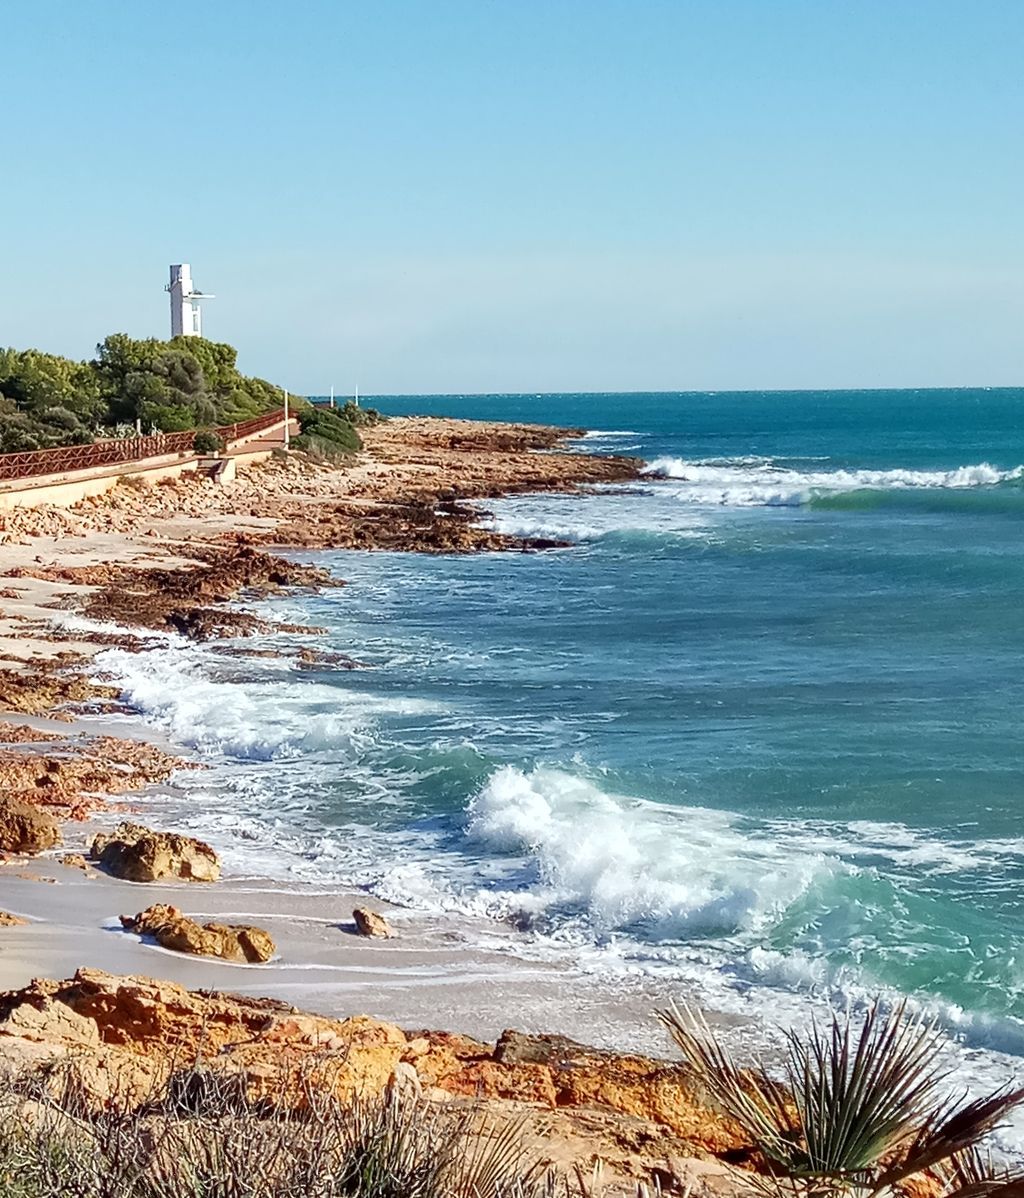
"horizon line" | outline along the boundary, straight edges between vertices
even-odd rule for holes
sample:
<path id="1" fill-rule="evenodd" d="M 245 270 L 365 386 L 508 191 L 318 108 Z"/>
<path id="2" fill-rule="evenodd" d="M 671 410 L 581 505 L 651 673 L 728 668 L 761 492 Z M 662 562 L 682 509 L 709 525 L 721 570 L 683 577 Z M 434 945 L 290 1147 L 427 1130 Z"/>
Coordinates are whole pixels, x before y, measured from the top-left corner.
<path id="1" fill-rule="evenodd" d="M 624 390 L 492 391 L 359 392 L 358 401 L 372 399 L 390 399 L 444 398 L 461 399 L 486 398 L 554 398 L 573 396 L 616 396 L 620 395 L 683 396 L 696 396 L 835 393 L 840 394 L 964 391 L 1024 391 L 1024 383 L 1016 384 L 967 384 L 918 386 L 753 388 L 720 388 L 659 390 L 641 389 Z M 335 402 L 343 404 L 355 398 L 354 394 L 340 393 L 334 393 Z M 309 392 L 303 397 L 309 399 L 331 399 L 330 393 L 320 394 Z"/>

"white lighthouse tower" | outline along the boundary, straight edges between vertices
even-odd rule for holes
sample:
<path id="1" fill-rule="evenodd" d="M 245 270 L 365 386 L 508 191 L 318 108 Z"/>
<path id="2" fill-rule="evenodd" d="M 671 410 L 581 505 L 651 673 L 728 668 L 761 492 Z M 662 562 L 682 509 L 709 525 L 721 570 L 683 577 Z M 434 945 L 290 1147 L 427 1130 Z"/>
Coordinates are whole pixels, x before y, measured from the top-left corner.
<path id="1" fill-rule="evenodd" d="M 194 289 L 189 263 L 170 265 L 170 281 L 165 290 L 170 293 L 171 323 L 171 336 L 202 336 L 202 327 L 200 301 L 215 298 L 212 294 L 205 294 Z"/>

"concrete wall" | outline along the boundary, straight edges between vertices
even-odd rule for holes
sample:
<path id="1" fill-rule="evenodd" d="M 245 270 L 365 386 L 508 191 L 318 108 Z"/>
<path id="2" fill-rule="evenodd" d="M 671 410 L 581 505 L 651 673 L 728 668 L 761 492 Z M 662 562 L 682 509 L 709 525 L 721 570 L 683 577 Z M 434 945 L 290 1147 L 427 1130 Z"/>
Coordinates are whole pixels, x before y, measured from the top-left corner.
<path id="1" fill-rule="evenodd" d="M 237 465 L 247 465 L 267 460 L 277 447 L 273 442 L 283 431 L 283 421 L 230 443 L 228 459 L 171 455 L 48 475 L 42 475 L 0 483 L 0 512 L 17 507 L 34 507 L 46 505 L 69 507 L 85 498 L 105 493 L 118 484 L 122 478 L 137 478 L 146 483 L 156 483 L 162 479 L 179 477 L 182 473 L 203 470 L 212 474 L 216 469 L 218 482 L 230 481 L 234 476 Z M 230 467 L 217 468 L 218 461 L 229 461 Z M 254 445 L 251 450 L 237 449 L 250 444 Z"/>
<path id="2" fill-rule="evenodd" d="M 197 457 L 182 459 L 176 455 L 156 459 L 97 469 L 77 471 L 51 476 L 39 476 L 3 485 L 0 491 L 0 511 L 21 507 L 29 508 L 46 505 L 69 507 L 85 498 L 107 492 L 119 483 L 122 478 L 137 477 L 148 483 L 154 484 L 163 478 L 176 477 L 187 471 L 195 471 L 201 462 Z"/>

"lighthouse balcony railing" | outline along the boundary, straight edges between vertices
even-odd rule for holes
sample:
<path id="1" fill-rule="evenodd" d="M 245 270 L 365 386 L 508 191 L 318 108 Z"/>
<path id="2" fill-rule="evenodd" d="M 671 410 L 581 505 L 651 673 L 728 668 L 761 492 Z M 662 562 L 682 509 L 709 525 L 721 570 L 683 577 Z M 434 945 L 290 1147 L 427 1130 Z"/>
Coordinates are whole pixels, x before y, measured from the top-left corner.
<path id="1" fill-rule="evenodd" d="M 167 456 L 193 453 L 196 430 L 123 438 L 99 440 L 87 444 L 63 446 L 40 450 L 0 453 L 0 482 L 112 466 Z M 227 447 L 284 424 L 284 410 L 280 409 L 245 421 L 219 427 L 214 430 Z"/>

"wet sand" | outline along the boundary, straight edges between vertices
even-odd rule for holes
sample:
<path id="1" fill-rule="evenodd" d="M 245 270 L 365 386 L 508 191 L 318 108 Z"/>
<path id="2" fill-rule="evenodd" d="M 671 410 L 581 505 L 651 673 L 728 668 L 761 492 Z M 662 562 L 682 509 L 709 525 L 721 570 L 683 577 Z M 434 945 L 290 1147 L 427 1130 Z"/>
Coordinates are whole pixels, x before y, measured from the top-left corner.
<path id="1" fill-rule="evenodd" d="M 134 883 L 60 864 L 59 854 L 80 851 L 97 826 L 86 825 L 57 852 L 0 866 L 0 908 L 29 920 L 25 926 L 3 929 L 0 953 L 0 990 L 19 989 L 36 977 L 70 977 L 83 964 L 113 973 L 161 977 L 195 989 L 212 989 L 280 999 L 300 1008 L 336 1018 L 366 1012 L 404 1027 L 452 1028 L 484 1040 L 494 1040 L 509 1026 L 527 1032 L 562 1034 L 599 1047 L 662 1053 L 666 1039 L 650 1013 L 668 997 L 663 988 L 648 980 L 618 994 L 581 976 L 567 976 L 563 965 L 527 960 L 515 953 L 514 932 L 495 927 L 490 948 L 480 946 L 479 925 L 450 915 L 434 918 L 373 901 L 397 932 L 391 940 L 372 940 L 357 935 L 352 920 L 352 908 L 366 904 L 366 896 L 307 885 L 285 886 L 265 879 L 229 877 L 217 883 Z M 251 923 L 268 930 L 277 944 L 277 955 L 265 965 L 242 965 L 169 951 L 120 929 L 119 915 L 132 914 L 156 902 L 176 905 L 197 920 Z M 163 826 L 144 809 L 143 821 Z"/>

